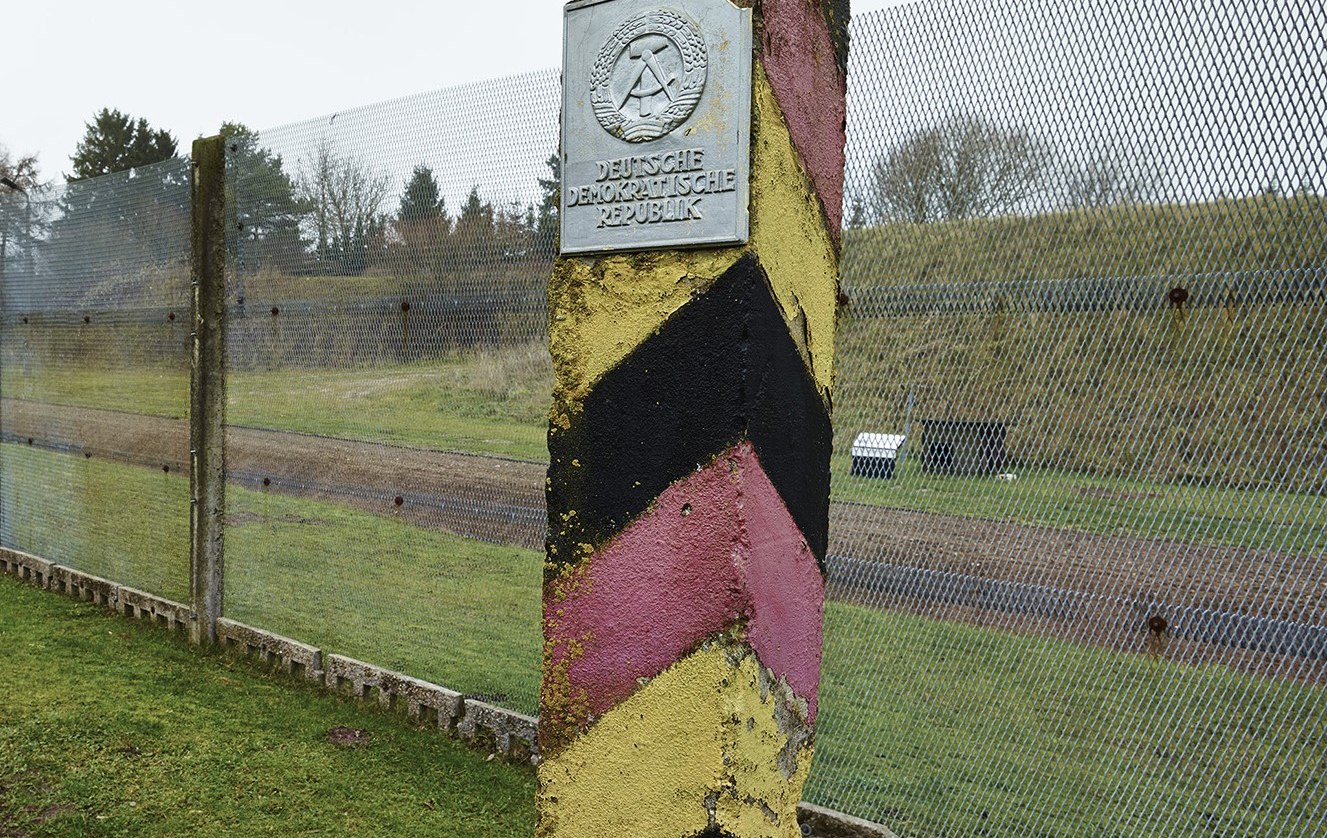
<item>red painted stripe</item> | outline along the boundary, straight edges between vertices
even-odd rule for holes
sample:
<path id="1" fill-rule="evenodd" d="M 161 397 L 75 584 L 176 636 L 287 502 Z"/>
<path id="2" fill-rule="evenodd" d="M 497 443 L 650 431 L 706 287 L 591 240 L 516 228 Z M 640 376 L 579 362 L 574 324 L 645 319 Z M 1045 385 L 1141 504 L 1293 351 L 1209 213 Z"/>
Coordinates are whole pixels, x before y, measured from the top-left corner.
<path id="1" fill-rule="evenodd" d="M 745 621 L 746 638 L 761 661 L 808 703 L 809 722 L 814 720 L 819 682 L 823 593 L 823 581 L 817 562 L 750 445 L 744 442 L 718 458 L 714 463 L 664 491 L 653 508 L 591 558 L 554 583 L 545 599 L 545 633 L 549 639 L 546 672 L 566 671 L 569 682 L 553 693 L 586 699 L 581 710 L 599 716 L 638 689 L 638 679 L 654 677 L 685 656 L 705 637 Z M 551 717 L 559 717 L 567 708 L 552 708 Z"/>
<path id="2" fill-rule="evenodd" d="M 846 77 L 840 70 L 835 48 L 824 13 L 819 4 L 802 0 L 764 0 L 761 58 L 789 128 L 794 145 L 825 211 L 832 237 L 837 241 L 841 233 L 845 158 L 846 102 Z"/>

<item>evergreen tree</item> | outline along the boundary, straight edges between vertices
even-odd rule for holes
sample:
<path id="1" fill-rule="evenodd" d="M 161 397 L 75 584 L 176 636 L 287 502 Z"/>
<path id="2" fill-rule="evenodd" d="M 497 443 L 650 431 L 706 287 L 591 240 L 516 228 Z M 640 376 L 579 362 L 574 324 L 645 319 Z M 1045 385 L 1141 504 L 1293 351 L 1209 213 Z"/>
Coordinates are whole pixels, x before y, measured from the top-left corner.
<path id="1" fill-rule="evenodd" d="M 124 272 L 109 259 L 87 260 L 86 253 L 114 254 L 122 264 L 159 265 L 187 263 L 188 226 L 190 195 L 188 162 L 177 157 L 177 142 L 167 131 L 154 129 L 143 119 L 135 119 L 116 110 L 102 109 L 89 124 L 73 158 L 73 173 L 65 175 L 68 184 L 59 197 L 48 248 L 50 266 L 73 287 L 80 283 L 89 288 L 100 282 L 102 295 L 124 294 Z"/>
<path id="2" fill-rule="evenodd" d="M 170 159 L 177 155 L 177 142 L 166 130 L 153 130 L 145 119 L 135 119 L 118 111 L 103 108 L 90 123 L 85 124 L 86 131 L 72 158 L 73 173 L 65 178 L 72 182 L 150 165 Z"/>
<path id="3" fill-rule="evenodd" d="M 550 171 L 550 177 L 537 179 L 541 194 L 537 218 L 532 229 L 536 254 L 550 257 L 556 254 L 559 245 L 560 227 L 560 217 L 561 163 L 559 155 L 555 153 L 549 157 L 546 163 Z"/>
<path id="4" fill-rule="evenodd" d="M 482 200 L 476 185 L 471 191 L 462 207 L 455 227 L 453 239 L 454 252 L 459 264 L 466 266 L 473 266 L 493 260 L 500 255 L 495 228 L 495 210 L 491 204 Z"/>
<path id="5" fill-rule="evenodd" d="M 391 225 L 395 234 L 387 256 L 397 274 L 440 277 L 447 273 L 451 242 L 451 221 L 447 212 L 445 199 L 431 170 L 421 163 L 415 167 L 402 195 L 396 219 Z"/>
<path id="6" fill-rule="evenodd" d="M 407 183 L 398 209 L 398 218 L 403 221 L 418 221 L 446 216 L 445 198 L 440 195 L 439 185 L 430 168 L 421 164 L 414 167 L 411 178 Z"/>
<path id="7" fill-rule="evenodd" d="M 265 265 L 284 270 L 296 269 L 304 256 L 299 234 L 299 219 L 305 208 L 297 198 L 293 179 L 285 170 L 282 157 L 261 146 L 257 135 L 241 122 L 225 122 L 219 131 L 226 144 L 228 169 L 226 203 L 232 218 L 230 232 L 244 249 L 242 262 L 247 270 L 254 271 Z M 238 294 L 242 299 L 244 278 L 241 273 Z"/>

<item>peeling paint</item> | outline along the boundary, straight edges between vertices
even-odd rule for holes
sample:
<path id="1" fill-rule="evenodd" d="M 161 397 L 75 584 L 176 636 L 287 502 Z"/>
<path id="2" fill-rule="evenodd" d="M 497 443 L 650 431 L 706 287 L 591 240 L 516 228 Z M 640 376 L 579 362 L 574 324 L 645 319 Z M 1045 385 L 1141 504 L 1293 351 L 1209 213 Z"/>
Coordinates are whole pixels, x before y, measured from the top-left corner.
<path id="1" fill-rule="evenodd" d="M 811 761 L 810 732 L 802 726 L 780 727 L 778 707 L 790 701 L 786 689 L 771 683 L 751 650 L 731 640 L 716 640 L 686 657 L 612 710 L 560 754 L 543 760 L 539 768 L 540 837 L 577 838 L 677 838 L 715 827 L 736 838 L 792 838 L 800 835 L 796 813 Z M 791 747 L 796 757 L 791 776 L 784 775 L 779 757 Z"/>
<path id="2" fill-rule="evenodd" d="M 548 530 L 544 599 L 544 675 L 541 702 L 538 835 L 550 838 L 719 836 L 789 838 L 801 835 L 796 811 L 810 767 L 819 687 L 835 335 L 838 306 L 838 232 L 842 209 L 846 0 L 731 0 L 756 11 L 751 140 L 751 238 L 746 246 L 559 259 L 549 286 L 550 342 L 555 368 L 554 403 L 549 416 Z"/>
<path id="3" fill-rule="evenodd" d="M 842 222 L 846 119 L 847 10 L 843 2 L 808 2 L 804 0 L 763 0 L 764 22 L 760 36 L 763 62 L 781 110 L 791 130 L 792 143 L 806 169 L 826 215 L 830 231 L 837 242 Z"/>
<path id="4" fill-rule="evenodd" d="M 827 542 L 828 468 L 833 435 L 827 408 L 799 355 L 761 268 L 749 254 L 594 385 L 567 429 L 549 429 L 548 547 L 550 564 L 579 563 L 646 511 L 662 492 L 738 442 L 749 441 L 813 552 L 822 561 Z"/>

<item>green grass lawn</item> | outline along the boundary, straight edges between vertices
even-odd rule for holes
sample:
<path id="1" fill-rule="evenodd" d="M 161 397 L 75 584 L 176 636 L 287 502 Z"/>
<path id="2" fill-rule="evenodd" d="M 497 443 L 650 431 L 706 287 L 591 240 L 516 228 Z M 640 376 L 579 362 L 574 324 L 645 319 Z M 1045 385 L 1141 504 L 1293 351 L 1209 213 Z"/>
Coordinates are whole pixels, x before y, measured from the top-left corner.
<path id="1" fill-rule="evenodd" d="M 11 444 L 0 445 L 0 496 L 3 500 L 3 529 L 5 543 L 35 555 L 176 601 L 186 601 L 189 595 L 189 482 L 187 476 Z"/>
<path id="2" fill-rule="evenodd" d="M 489 699 L 529 714 L 536 711 L 540 652 L 540 585 L 543 557 L 532 552 L 470 540 L 342 506 L 229 486 L 227 496 L 225 616 Z M 11 445 L 0 446 L 8 479 L 3 485 L 9 543 L 27 552 L 179 601 L 188 598 L 188 479 L 148 469 Z"/>
<path id="3" fill-rule="evenodd" d="M 338 505 L 230 488 L 227 492 L 233 519 L 244 522 L 226 529 L 225 614 L 231 618 L 456 689 L 532 715 L 537 712 L 541 638 L 542 554 L 457 537 Z"/>
<path id="4" fill-rule="evenodd" d="M 375 367 L 236 371 L 229 374 L 227 420 L 232 424 L 378 441 L 432 449 L 497 455 L 546 462 L 546 428 L 552 371 L 542 346 L 523 345 L 445 359 Z M 5 374 L 0 389 L 6 397 L 172 418 L 187 418 L 189 406 L 189 371 L 143 366 L 107 369 L 93 366 L 49 366 L 25 375 L 16 363 Z"/>
<path id="5" fill-rule="evenodd" d="M 888 824 L 901 834 L 1119 835 L 1310 834 L 1325 826 L 1315 788 L 1327 766 L 1327 705 L 1323 691 L 1208 666 L 1198 667 L 832 602 L 827 607 L 826 652 L 817 758 L 809 799 Z M 233 489 L 235 524 L 228 531 L 226 615 L 468 692 L 507 695 L 504 705 L 532 710 L 539 667 L 539 553 L 470 542 L 332 504 Z M 109 500 L 161 476 L 144 468 L 91 462 Z M 107 502 L 95 532 L 130 551 L 147 531 Z M 63 456 L 5 445 L 10 467 L 18 456 L 58 459 Z M 59 550 L 58 539 L 45 556 L 99 573 Z"/>
<path id="6" fill-rule="evenodd" d="M 181 638 L 30 587 L 6 577 L 0 580 L 0 677 L 9 686 L 0 707 L 0 836 L 365 835 L 529 836 L 534 828 L 533 771 L 491 760 L 436 731 L 413 730 L 399 718 L 370 706 L 257 673 L 255 666 L 187 647 Z M 368 745 L 349 749 L 327 743 L 324 732 L 341 725 L 369 731 Z"/>
<path id="7" fill-rule="evenodd" d="M 827 608 L 824 669 L 816 760 L 807 799 L 884 823 L 901 836 L 975 835 L 1110 836 L 1317 835 L 1327 830 L 1320 785 L 1327 768 L 1327 692 L 1211 666 L 1195 666 L 832 602 Z"/>
<path id="8" fill-rule="evenodd" d="M 1167 484 L 1050 470 L 1012 468 L 1018 479 L 1009 483 L 990 476 L 951 476 L 924 473 L 916 456 L 905 463 L 894 480 L 882 480 L 851 475 L 851 458 L 837 455 L 832 462 L 833 494 L 835 500 L 966 517 L 1003 520 L 1110 535 L 1132 535 L 1198 544 L 1235 546 L 1311 555 L 1327 555 L 1327 496 L 1296 493 Z"/>

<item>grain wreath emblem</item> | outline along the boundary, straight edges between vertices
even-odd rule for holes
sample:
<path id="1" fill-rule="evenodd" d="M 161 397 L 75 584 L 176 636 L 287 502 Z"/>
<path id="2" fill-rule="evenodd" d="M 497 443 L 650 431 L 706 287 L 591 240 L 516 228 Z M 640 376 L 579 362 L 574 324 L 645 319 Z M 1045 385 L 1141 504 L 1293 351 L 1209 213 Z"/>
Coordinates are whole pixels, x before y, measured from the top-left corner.
<path id="1" fill-rule="evenodd" d="M 708 68 L 708 54 L 704 38 L 697 24 L 679 11 L 661 9 L 640 14 L 626 21 L 613 34 L 601 50 L 590 76 L 591 103 L 599 122 L 608 133 L 628 142 L 639 143 L 651 141 L 667 135 L 681 125 L 692 115 L 704 92 Z"/>

